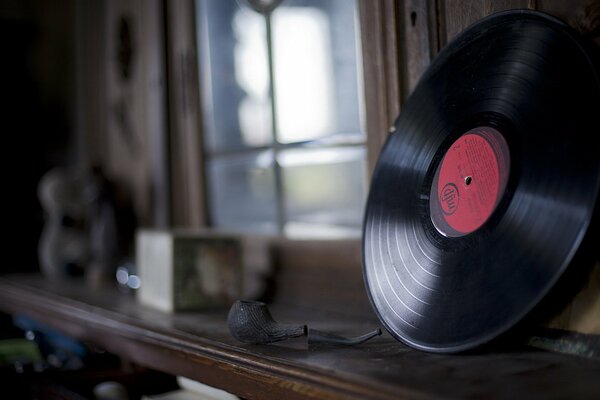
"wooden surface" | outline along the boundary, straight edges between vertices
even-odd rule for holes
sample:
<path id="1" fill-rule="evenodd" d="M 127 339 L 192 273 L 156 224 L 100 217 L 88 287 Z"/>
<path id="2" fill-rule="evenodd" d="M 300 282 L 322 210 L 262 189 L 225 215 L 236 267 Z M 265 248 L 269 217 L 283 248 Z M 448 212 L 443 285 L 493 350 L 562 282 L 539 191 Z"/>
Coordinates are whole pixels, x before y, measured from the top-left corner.
<path id="1" fill-rule="evenodd" d="M 401 40 L 402 45 L 400 49 L 402 62 L 402 101 L 405 102 L 414 89 L 420 78 L 428 66 L 432 58 L 438 51 L 437 22 L 436 3 L 431 0 L 426 1 L 420 0 L 407 0 L 403 2 L 401 32 L 402 33 Z"/>
<path id="2" fill-rule="evenodd" d="M 171 198 L 172 221 L 170 225 L 175 227 L 198 228 L 206 225 L 206 206 L 204 188 L 204 160 L 201 136 L 202 124 L 200 113 L 200 105 L 198 67 L 196 44 L 196 16 L 193 0 L 165 1 L 166 19 L 168 100 L 170 144 Z"/>
<path id="3" fill-rule="evenodd" d="M 297 305 L 305 307 L 325 309 L 332 312 L 337 312 L 352 316 L 359 317 L 373 313 L 368 299 L 363 281 L 361 261 L 362 257 L 361 244 L 359 240 L 301 241 L 281 240 L 273 246 L 275 270 L 276 274 L 275 278 L 273 298 L 278 304 Z"/>
<path id="4" fill-rule="evenodd" d="M 368 139 L 367 144 L 367 156 L 370 174 L 373 170 L 376 161 L 381 148 L 384 144 L 391 126 L 400 111 L 400 102 L 401 98 L 400 79 L 398 32 L 398 0 L 359 0 L 359 4 L 363 66 L 366 127 Z"/>
<path id="5" fill-rule="evenodd" d="M 441 29 L 444 31 L 442 36 L 442 46 L 444 46 L 455 36 L 476 21 L 492 13 L 512 9 L 535 8 L 535 0 L 447 0 L 440 2 L 445 23 Z"/>
<path id="6" fill-rule="evenodd" d="M 347 348 L 325 345 L 307 346 L 302 339 L 270 345 L 242 345 L 230 337 L 225 324 L 226 310 L 172 315 L 140 306 L 131 295 L 119 293 L 115 290 L 91 291 L 76 282 L 64 284 L 49 283 L 38 276 L 5 276 L 0 279 L 0 309 L 6 312 L 25 314 L 80 339 L 93 342 L 121 356 L 148 367 L 174 374 L 183 375 L 232 392 L 248 399 L 384 399 L 450 397 L 473 398 L 600 398 L 600 362 L 587 359 L 528 349 L 480 354 L 438 355 L 411 350 L 386 335 L 360 346 Z M 273 306 L 272 315 L 281 322 L 305 322 L 315 328 L 351 335 L 371 329 L 377 324 L 372 318 L 354 319 L 309 308 L 284 308 Z"/>

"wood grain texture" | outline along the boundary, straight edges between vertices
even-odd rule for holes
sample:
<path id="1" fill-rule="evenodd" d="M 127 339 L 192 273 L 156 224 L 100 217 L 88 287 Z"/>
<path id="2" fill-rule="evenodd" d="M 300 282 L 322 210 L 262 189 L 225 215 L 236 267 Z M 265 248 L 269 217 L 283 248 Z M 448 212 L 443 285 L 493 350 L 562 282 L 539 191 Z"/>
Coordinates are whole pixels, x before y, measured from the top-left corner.
<path id="1" fill-rule="evenodd" d="M 545 12 L 557 17 L 570 24 L 573 25 L 574 20 L 578 14 L 582 13 L 587 5 L 599 1 L 595 0 L 592 1 L 588 0 L 573 0 L 569 1 L 559 0 L 536 0 L 536 9 L 539 11 Z"/>
<path id="2" fill-rule="evenodd" d="M 148 153 L 149 164 L 152 223 L 154 227 L 167 228 L 170 223 L 171 214 L 169 192 L 170 188 L 168 144 L 166 64 L 164 32 L 165 32 L 163 3 L 159 0 L 145 0 L 141 15 L 143 21 L 142 30 L 143 37 L 152 39 L 143 41 L 144 52 L 146 60 L 143 79 L 145 84 L 141 95 L 146 99 L 147 106 L 144 111 L 143 120 L 143 128 L 148 137 L 149 155 Z"/>
<path id="3" fill-rule="evenodd" d="M 68 334 L 93 343 L 141 365 L 173 374 L 183 375 L 226 390 L 247 399 L 382 399 L 447 397 L 499 399 L 505 398 L 597 398 L 600 394 L 600 362 L 592 360 L 515 347 L 511 352 L 492 351 L 459 355 L 438 355 L 415 351 L 397 342 L 387 334 L 357 347 L 342 347 L 327 345 L 308 345 L 300 339 L 269 345 L 243 345 L 229 336 L 226 324 L 226 310 L 215 310 L 202 313 L 167 314 L 140 306 L 132 297 L 109 289 L 91 291 L 75 282 L 60 284 L 47 282 L 36 276 L 0 277 L 0 309 L 6 312 L 26 314 Z M 351 335 L 373 328 L 374 320 L 360 318 L 349 318 L 316 310 L 273 305 L 271 309 L 275 319 L 284 323 L 303 322 L 316 329 Z"/>
<path id="4" fill-rule="evenodd" d="M 204 161 L 201 137 L 201 129 L 199 89 L 194 2 L 190 0 L 166 1 L 168 79 L 170 148 L 172 225 L 176 227 L 196 228 L 206 226 L 206 205 L 204 189 Z"/>
<path id="5" fill-rule="evenodd" d="M 384 27 L 384 35 L 385 45 L 387 49 L 385 60 L 385 71 L 388 89 L 387 94 L 387 117 L 388 127 L 394 122 L 400 112 L 401 96 L 401 83 L 400 52 L 399 32 L 401 23 L 401 11 L 399 1 L 395 0 L 383 0 L 383 10 L 386 20 Z"/>
<path id="6" fill-rule="evenodd" d="M 402 97 L 404 102 L 407 99 L 414 89 L 418 81 L 428 66 L 431 60 L 433 51 L 437 46 L 437 26 L 435 23 L 435 9 L 435 3 L 429 1 L 415 0 L 404 0 L 402 10 L 402 41 L 403 45 L 401 48 L 403 56 L 401 57 L 403 66 L 402 81 Z M 432 43 L 434 37 L 436 42 Z M 433 18 L 434 25 L 431 24 Z"/>
<path id="7" fill-rule="evenodd" d="M 471 24 L 480 19 L 495 12 L 512 9 L 535 8 L 535 1 L 531 0 L 445 0 L 440 2 L 443 11 L 445 35 L 443 35 L 443 41 L 442 45 L 446 45 L 451 40 L 459 33 Z"/>
<path id="8" fill-rule="evenodd" d="M 399 113 L 400 99 L 400 71 L 398 62 L 399 52 L 397 39 L 398 29 L 396 21 L 398 6 L 398 0 L 359 0 L 359 10 L 361 34 L 366 122 L 367 138 L 367 154 L 369 169 L 369 174 L 372 172 L 381 148 L 387 138 L 392 123 Z"/>
<path id="9" fill-rule="evenodd" d="M 559 18 L 595 42 L 600 47 L 600 0 L 575 0 L 566 2 L 558 0 L 536 0 L 536 10 L 548 13 Z"/>
<path id="10" fill-rule="evenodd" d="M 362 275 L 362 260 L 361 245 L 359 240 L 299 241 L 289 241 L 281 240 L 273 246 L 276 277 L 273 285 L 275 290 L 273 297 L 275 301 L 282 304 L 300 306 L 313 309 L 321 309 L 330 312 L 353 316 L 374 318 L 374 314 L 367 296 Z"/>

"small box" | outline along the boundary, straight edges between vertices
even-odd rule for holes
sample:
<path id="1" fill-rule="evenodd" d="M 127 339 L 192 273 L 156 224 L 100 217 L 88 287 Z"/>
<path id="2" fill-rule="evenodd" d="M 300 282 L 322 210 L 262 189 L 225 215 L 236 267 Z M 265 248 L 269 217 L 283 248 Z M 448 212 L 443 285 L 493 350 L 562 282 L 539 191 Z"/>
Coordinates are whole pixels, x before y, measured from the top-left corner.
<path id="1" fill-rule="evenodd" d="M 142 287 L 136 292 L 141 303 L 167 312 L 196 310 L 216 306 L 228 306 L 242 295 L 242 247 L 240 239 L 232 236 L 209 234 L 199 234 L 195 232 L 156 230 L 139 230 L 136 236 L 136 260 Z"/>

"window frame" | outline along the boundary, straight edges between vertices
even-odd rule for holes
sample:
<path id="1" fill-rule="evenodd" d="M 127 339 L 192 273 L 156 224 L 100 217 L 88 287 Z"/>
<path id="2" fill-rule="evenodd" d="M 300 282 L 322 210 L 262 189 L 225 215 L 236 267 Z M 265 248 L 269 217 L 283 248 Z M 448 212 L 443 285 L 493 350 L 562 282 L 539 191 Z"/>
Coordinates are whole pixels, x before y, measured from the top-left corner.
<path id="1" fill-rule="evenodd" d="M 174 227 L 211 229 L 208 206 L 208 186 L 205 163 L 207 159 L 201 138 L 203 134 L 202 113 L 201 82 L 198 71 L 198 59 L 196 21 L 196 2 L 192 0 L 185 0 L 176 2 L 166 2 L 166 20 L 169 121 L 172 221 Z M 273 149 L 277 152 L 283 149 L 300 147 L 297 143 L 286 144 L 275 141 L 273 145 L 264 148 Z M 367 154 L 371 153 L 369 136 L 367 132 L 363 144 L 367 150 Z M 275 189 L 282 194 L 277 200 L 282 203 L 284 194 L 281 186 Z M 357 144 L 343 142 L 342 146 Z M 281 216 L 277 219 L 280 224 L 284 220 Z M 367 155 L 367 165 L 371 165 L 369 157 Z M 283 232 L 283 227 L 279 225 L 279 232 Z M 276 174 L 281 172 L 276 165 Z M 364 68 L 360 64 L 359 73 Z M 363 36 L 361 32 L 360 37 L 362 42 Z M 281 203 L 278 208 L 283 209 Z M 360 31 L 360 22 L 357 27 Z"/>
<path id="2" fill-rule="evenodd" d="M 402 104 L 439 48 L 438 29 L 430 29 L 437 26 L 437 0 L 358 0 L 359 26 L 362 56 L 362 74 L 366 135 L 365 143 L 367 152 L 367 187 L 379 153 L 401 108 Z M 176 227 L 195 228 L 209 228 L 207 190 L 202 142 L 200 138 L 203 130 L 200 100 L 195 15 L 195 0 L 182 0 L 165 2 L 167 41 L 168 98 L 169 108 L 172 225 Z M 416 19 L 416 24 L 410 23 L 413 11 L 425 17 Z"/>

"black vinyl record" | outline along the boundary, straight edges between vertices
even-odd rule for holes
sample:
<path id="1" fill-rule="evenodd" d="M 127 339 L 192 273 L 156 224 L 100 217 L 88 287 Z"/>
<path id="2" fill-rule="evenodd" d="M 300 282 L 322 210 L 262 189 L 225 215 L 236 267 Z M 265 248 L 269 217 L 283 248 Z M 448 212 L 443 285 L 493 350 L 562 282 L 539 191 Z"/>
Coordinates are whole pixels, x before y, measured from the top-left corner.
<path id="1" fill-rule="evenodd" d="M 397 339 L 419 349 L 441 352 L 463 351 L 487 342 L 513 327 L 549 293 L 576 254 L 591 224 L 600 184 L 600 152 L 597 145 L 600 132 L 600 84 L 594 50 L 576 32 L 558 20 L 538 12 L 520 10 L 494 14 L 469 27 L 438 55 L 405 105 L 383 149 L 373 175 L 364 222 L 363 241 L 363 274 L 372 305 L 387 330 Z"/>

